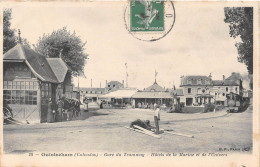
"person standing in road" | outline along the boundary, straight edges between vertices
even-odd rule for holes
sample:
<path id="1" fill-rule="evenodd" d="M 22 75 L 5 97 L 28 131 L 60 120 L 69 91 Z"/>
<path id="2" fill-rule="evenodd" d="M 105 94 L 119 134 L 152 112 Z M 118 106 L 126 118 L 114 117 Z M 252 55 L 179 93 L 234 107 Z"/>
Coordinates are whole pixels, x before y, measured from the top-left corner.
<path id="1" fill-rule="evenodd" d="M 154 112 L 154 120 L 156 129 L 155 134 L 159 134 L 159 126 L 160 114 L 160 110 L 159 106 L 156 106 L 156 108 Z"/>

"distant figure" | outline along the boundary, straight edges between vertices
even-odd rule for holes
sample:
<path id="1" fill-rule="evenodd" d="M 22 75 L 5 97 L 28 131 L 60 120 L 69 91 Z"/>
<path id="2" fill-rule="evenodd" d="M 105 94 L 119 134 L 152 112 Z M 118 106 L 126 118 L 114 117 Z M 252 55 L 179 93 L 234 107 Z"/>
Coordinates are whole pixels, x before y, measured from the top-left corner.
<path id="1" fill-rule="evenodd" d="M 49 98 L 48 102 L 48 106 L 47 119 L 48 124 L 49 123 L 53 123 L 54 122 L 53 111 L 53 105 L 52 100 L 53 99 Z"/>
<path id="2" fill-rule="evenodd" d="M 157 104 L 155 102 L 153 108 L 155 110 L 157 106 Z"/>
<path id="3" fill-rule="evenodd" d="M 56 120 L 57 122 L 61 122 L 62 120 L 62 115 L 64 104 L 61 98 L 59 98 L 57 102 L 57 107 L 58 107 L 56 115 Z"/>
<path id="4" fill-rule="evenodd" d="M 156 108 L 154 112 L 154 120 L 156 129 L 155 134 L 159 134 L 159 126 L 160 114 L 160 110 L 159 106 L 156 106 Z"/>
<path id="5" fill-rule="evenodd" d="M 70 120 L 70 111 L 69 113 L 70 104 L 68 100 L 69 99 L 63 98 L 64 104 L 64 112 L 66 113 L 67 117 L 67 121 Z"/>

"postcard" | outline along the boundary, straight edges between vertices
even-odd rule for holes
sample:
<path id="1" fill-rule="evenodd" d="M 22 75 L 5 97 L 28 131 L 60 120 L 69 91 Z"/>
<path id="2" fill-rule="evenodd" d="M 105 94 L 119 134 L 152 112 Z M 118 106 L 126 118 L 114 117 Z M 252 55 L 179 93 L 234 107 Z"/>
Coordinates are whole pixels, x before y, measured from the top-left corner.
<path id="1" fill-rule="evenodd" d="M 198 2 L 161 0 L 130 0 L 126 1 L 49 1 L 43 2 L 23 1 L 1 2 L 3 24 L 2 32 L 1 87 L 3 117 L 1 166 L 63 166 L 184 166 L 201 167 L 205 166 L 254 167 L 259 166 L 259 119 L 259 18 L 260 10 L 258 2 L 214 1 L 202 1 Z"/>

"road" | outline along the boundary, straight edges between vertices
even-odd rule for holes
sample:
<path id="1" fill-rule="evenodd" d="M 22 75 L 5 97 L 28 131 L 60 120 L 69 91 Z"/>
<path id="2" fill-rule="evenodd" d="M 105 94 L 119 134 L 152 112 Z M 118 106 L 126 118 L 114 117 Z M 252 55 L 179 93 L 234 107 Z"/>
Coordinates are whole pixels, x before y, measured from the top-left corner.
<path id="1" fill-rule="evenodd" d="M 238 153 L 251 153 L 252 149 L 252 107 L 242 113 L 235 113 L 229 114 L 224 111 L 219 111 L 215 113 L 192 114 L 170 113 L 161 112 L 161 117 L 160 128 L 167 129 L 173 129 L 175 132 L 194 135 L 194 138 L 172 135 L 164 133 L 160 139 L 132 131 L 123 127 L 128 126 L 133 121 L 137 119 L 150 120 L 153 126 L 153 112 L 149 110 L 133 109 L 105 109 L 96 111 L 82 112 L 82 116 L 80 120 L 75 120 L 66 122 L 22 125 L 4 125 L 4 153 L 9 154 L 22 154 L 30 152 L 109 152 L 113 153 L 117 152 L 138 153 L 165 152 L 176 153 L 185 152 L 191 153 L 202 152 L 219 152 Z"/>

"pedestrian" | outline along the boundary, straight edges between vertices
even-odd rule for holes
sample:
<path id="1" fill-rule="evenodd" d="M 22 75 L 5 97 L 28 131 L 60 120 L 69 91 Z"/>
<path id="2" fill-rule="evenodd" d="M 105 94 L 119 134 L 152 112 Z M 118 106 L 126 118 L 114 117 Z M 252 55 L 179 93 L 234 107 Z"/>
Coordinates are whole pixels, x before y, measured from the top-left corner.
<path id="1" fill-rule="evenodd" d="M 64 101 L 64 112 L 66 113 L 67 117 L 67 121 L 70 120 L 70 114 L 69 110 L 70 106 L 69 99 L 65 98 L 63 99 Z"/>
<path id="2" fill-rule="evenodd" d="M 61 122 L 62 121 L 63 111 L 64 104 L 62 99 L 60 97 L 57 102 L 57 107 L 58 107 L 56 116 L 56 120 L 57 122 Z"/>
<path id="3" fill-rule="evenodd" d="M 54 122 L 53 117 L 54 119 L 53 114 L 53 105 L 52 100 L 53 99 L 49 98 L 48 102 L 48 106 L 47 119 L 48 124 L 49 123 L 53 123 Z"/>
<path id="4" fill-rule="evenodd" d="M 156 129 L 155 134 L 159 134 L 159 126 L 160 114 L 160 110 L 159 106 L 156 106 L 156 108 L 154 112 L 154 117 L 155 127 Z"/>

